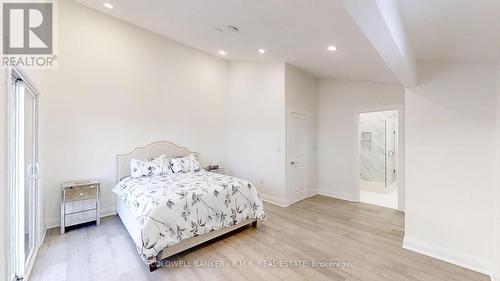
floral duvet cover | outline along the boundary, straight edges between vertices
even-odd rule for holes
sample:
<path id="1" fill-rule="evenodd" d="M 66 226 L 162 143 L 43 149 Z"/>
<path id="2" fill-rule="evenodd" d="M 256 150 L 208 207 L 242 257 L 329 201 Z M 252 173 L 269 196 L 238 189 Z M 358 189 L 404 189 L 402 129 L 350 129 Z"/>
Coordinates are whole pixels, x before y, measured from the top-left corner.
<path id="1" fill-rule="evenodd" d="M 156 262 L 156 257 L 160 251 L 169 246 L 174 245 L 185 239 L 234 225 L 247 219 L 265 219 L 265 213 L 262 202 L 255 187 L 248 181 L 233 177 L 209 172 L 203 170 L 198 172 L 193 172 L 135 178 L 129 177 L 122 179 L 112 190 L 122 199 L 132 212 L 141 226 L 141 237 L 133 237 L 135 241 L 139 241 L 137 249 L 143 259 L 149 264 Z"/>

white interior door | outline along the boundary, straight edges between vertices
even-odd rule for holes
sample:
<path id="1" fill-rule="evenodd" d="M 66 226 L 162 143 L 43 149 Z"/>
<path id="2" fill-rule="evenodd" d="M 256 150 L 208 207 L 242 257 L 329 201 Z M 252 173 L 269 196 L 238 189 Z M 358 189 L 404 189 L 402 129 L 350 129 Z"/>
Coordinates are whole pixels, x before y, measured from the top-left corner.
<path id="1" fill-rule="evenodd" d="M 287 120 L 287 188 L 291 195 L 291 200 L 295 201 L 306 198 L 308 193 L 308 174 L 309 166 L 308 162 L 309 130 L 309 121 L 308 115 L 293 112 L 289 112 Z"/>

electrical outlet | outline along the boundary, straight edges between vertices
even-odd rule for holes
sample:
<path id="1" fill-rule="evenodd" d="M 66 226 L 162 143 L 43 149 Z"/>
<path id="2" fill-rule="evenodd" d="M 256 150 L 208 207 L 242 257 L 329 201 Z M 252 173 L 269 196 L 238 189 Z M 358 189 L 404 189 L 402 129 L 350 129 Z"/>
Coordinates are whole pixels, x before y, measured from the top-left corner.
<path id="1" fill-rule="evenodd" d="M 260 179 L 260 184 L 263 185 L 264 183 L 264 179 Z"/>

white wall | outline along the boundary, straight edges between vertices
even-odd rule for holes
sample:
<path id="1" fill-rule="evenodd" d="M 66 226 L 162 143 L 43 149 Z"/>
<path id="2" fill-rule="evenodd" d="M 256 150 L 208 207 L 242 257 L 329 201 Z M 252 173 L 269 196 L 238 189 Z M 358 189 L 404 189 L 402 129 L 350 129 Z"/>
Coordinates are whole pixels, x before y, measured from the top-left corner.
<path id="1" fill-rule="evenodd" d="M 493 259 L 493 228 L 494 162 L 496 67 L 493 63 L 442 63 L 423 63 L 419 65 L 419 85 L 407 89 L 405 94 L 406 138 L 406 201 L 405 246 L 472 269 L 488 273 Z"/>
<path id="2" fill-rule="evenodd" d="M 287 117 L 289 112 L 297 112 L 309 115 L 309 130 L 308 134 L 309 142 L 309 155 L 308 164 L 309 168 L 308 175 L 308 192 L 304 195 L 309 196 L 317 192 L 317 155 L 316 151 L 317 143 L 317 81 L 315 77 L 290 64 L 286 64 L 285 69 L 285 89 L 286 111 Z M 299 197 L 294 196 L 294 192 L 287 183 L 286 200 L 290 203 L 298 199 L 303 198 L 303 195 L 298 195 Z M 287 175 L 288 180 L 289 168 L 290 159 L 286 159 Z M 289 137 L 287 134 L 287 143 Z"/>
<path id="3" fill-rule="evenodd" d="M 357 129 L 355 118 L 357 112 L 372 108 L 377 110 L 387 105 L 402 105 L 404 89 L 397 85 L 334 80 L 319 80 L 318 110 L 318 181 L 319 193 L 354 201 L 358 200 L 359 194 L 358 182 L 354 180 L 356 171 L 354 164 L 357 144 Z"/>
<path id="4" fill-rule="evenodd" d="M 316 79 L 311 75 L 289 64 L 280 63 L 231 62 L 229 69 L 229 83 L 230 93 L 227 103 L 227 170 L 232 175 L 248 179 L 254 183 L 261 193 L 262 199 L 285 206 L 294 202 L 297 198 L 292 190 L 287 187 L 286 180 L 287 158 L 286 147 L 286 120 L 287 112 L 294 111 L 308 114 L 310 118 L 310 166 L 308 177 L 309 192 L 305 197 L 316 192 L 316 153 L 314 149 L 316 142 L 317 99 L 317 86 Z"/>
<path id="5" fill-rule="evenodd" d="M 169 140 L 199 153 L 203 164 L 209 164 L 217 160 L 222 164 L 225 152 L 224 117 L 224 103 L 228 91 L 227 84 L 228 66 L 226 61 L 163 38 L 79 5 L 71 1 L 59 1 L 59 62 L 57 70 L 29 71 L 30 76 L 40 91 L 40 146 L 41 184 L 45 191 L 45 216 L 47 225 L 52 226 L 59 224 L 59 205 L 60 199 L 59 186 L 63 181 L 85 178 L 99 178 L 102 182 L 102 202 L 103 212 L 113 212 L 114 198 L 111 191 L 116 179 L 116 155 L 157 140 Z"/>
<path id="6" fill-rule="evenodd" d="M 247 179 L 254 183 L 261 193 L 262 197 L 282 204 L 285 192 L 285 63 L 261 63 L 231 62 L 229 66 L 229 96 L 227 102 L 227 113 L 226 117 L 227 127 L 227 165 L 229 174 Z"/>

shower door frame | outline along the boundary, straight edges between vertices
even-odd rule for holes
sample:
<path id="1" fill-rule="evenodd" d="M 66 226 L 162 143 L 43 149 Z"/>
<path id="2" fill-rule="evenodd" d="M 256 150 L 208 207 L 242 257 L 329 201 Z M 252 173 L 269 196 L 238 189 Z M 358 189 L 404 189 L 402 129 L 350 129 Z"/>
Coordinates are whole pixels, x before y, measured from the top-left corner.
<path id="1" fill-rule="evenodd" d="M 360 157 L 361 153 L 360 136 L 359 130 L 360 114 L 385 111 L 398 110 L 398 124 L 397 147 L 398 152 L 396 165 L 397 167 L 398 202 L 398 210 L 404 212 L 405 196 L 404 154 L 404 110 L 403 105 L 391 105 L 368 107 L 354 112 L 354 153 L 353 182 L 356 189 L 356 202 L 360 202 L 360 194 L 361 190 L 360 179 Z"/>

